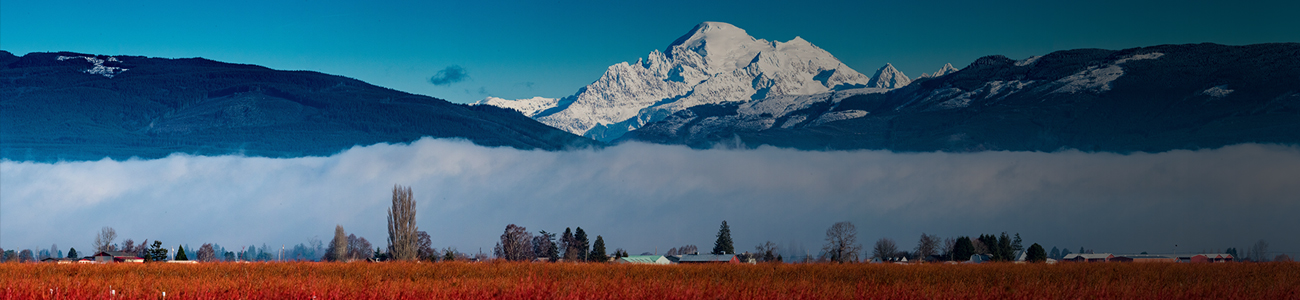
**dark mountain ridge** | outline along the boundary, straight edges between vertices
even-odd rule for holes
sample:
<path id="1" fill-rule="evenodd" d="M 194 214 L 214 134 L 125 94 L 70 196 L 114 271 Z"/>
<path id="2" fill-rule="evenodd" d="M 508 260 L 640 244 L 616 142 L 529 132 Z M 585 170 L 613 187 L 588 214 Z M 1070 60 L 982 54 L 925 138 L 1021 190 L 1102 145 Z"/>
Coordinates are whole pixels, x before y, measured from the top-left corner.
<path id="1" fill-rule="evenodd" d="M 0 158 L 31 161 L 155 158 L 178 152 L 203 155 L 238 154 L 272 157 L 320 156 L 333 154 L 354 146 L 381 143 L 406 143 L 425 137 L 466 139 L 480 145 L 552 150 L 596 145 L 593 141 L 542 124 L 511 110 L 485 106 L 468 106 L 371 85 L 355 79 L 309 71 L 281 71 L 253 65 L 224 63 L 200 58 L 178 59 L 94 55 L 68 52 L 27 54 L 21 57 L 0 50 Z"/>
<path id="2" fill-rule="evenodd" d="M 977 151 L 988 150 L 1053 151 L 1063 149 L 1128 153 L 1210 148 L 1243 143 L 1300 144 L 1300 42 L 1236 46 L 1210 44 L 1166 45 L 1118 50 L 1086 49 L 1062 51 L 1018 61 L 1001 56 L 982 57 L 958 72 L 934 78 L 921 78 L 905 87 L 881 93 L 869 93 L 815 103 L 785 116 L 747 116 L 739 112 L 744 103 L 694 107 L 634 132 L 620 141 L 634 140 L 705 148 L 723 144 L 745 147 L 765 145 L 813 150 L 858 149 L 885 149 L 897 151 Z M 768 124 L 785 124 L 794 115 L 797 125 L 777 127 L 716 126 L 718 120 L 729 118 L 740 120 L 735 124 L 752 124 L 770 117 Z M 859 117 L 821 123 L 812 121 L 821 116 L 855 111 Z"/>

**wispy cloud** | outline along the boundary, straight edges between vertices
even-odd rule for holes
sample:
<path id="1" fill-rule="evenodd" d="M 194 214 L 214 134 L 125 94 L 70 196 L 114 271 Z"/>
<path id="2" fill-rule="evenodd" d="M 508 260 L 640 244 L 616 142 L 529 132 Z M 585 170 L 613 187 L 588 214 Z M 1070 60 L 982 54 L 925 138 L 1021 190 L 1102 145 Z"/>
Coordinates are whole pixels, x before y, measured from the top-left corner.
<path id="1" fill-rule="evenodd" d="M 385 235 L 385 213 L 393 184 L 413 186 L 421 229 L 431 232 L 438 246 L 456 246 L 465 251 L 489 250 L 505 225 L 513 223 L 533 230 L 559 231 L 579 225 L 592 235 L 603 235 L 610 246 L 636 253 L 690 244 L 709 247 L 722 219 L 730 223 L 738 251 L 765 241 L 798 242 L 815 252 L 828 225 L 846 220 L 857 224 L 862 244 L 887 236 L 909 248 L 921 232 L 950 236 L 1000 232 L 1021 233 L 1026 241 L 1075 249 L 1081 246 L 1104 251 L 1174 251 L 1213 251 L 1228 247 L 1244 248 L 1257 239 L 1268 239 L 1277 250 L 1300 247 L 1291 237 L 1300 223 L 1293 213 L 1300 210 L 1300 148 L 1246 144 L 1213 150 L 1123 154 L 1074 152 L 895 153 L 884 151 L 813 152 L 768 148 L 753 150 L 695 150 L 674 146 L 627 144 L 601 150 L 552 152 L 482 147 L 464 141 L 423 139 L 408 145 L 361 146 L 329 157 L 276 159 L 233 156 L 203 157 L 176 155 L 162 159 L 55 163 L 1 162 L 0 245 L 6 249 L 46 247 L 51 243 L 79 248 L 89 246 L 98 227 L 114 226 L 122 237 L 162 240 L 166 243 L 295 244 L 316 236 L 327 241 L 335 223 L 382 245 Z"/>
<path id="2" fill-rule="evenodd" d="M 449 86 L 453 83 L 464 81 L 469 78 L 467 70 L 458 65 L 447 66 L 445 69 L 439 71 L 429 79 L 429 82 L 435 85 Z"/>

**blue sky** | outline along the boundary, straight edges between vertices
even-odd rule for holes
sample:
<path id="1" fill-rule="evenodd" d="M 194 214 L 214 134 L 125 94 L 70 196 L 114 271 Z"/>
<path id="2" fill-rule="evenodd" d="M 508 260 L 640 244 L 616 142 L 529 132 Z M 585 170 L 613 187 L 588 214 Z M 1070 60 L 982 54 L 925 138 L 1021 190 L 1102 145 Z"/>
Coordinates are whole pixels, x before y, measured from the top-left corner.
<path id="1" fill-rule="evenodd" d="M 512 99 L 536 96 L 563 97 L 599 78 L 608 65 L 643 57 L 652 50 L 661 49 L 702 21 L 724 21 L 745 29 L 756 38 L 785 41 L 800 35 L 860 72 L 870 74 L 888 61 L 913 78 L 950 62 L 960 68 L 981 56 L 995 54 L 1019 58 L 1065 49 L 1090 48 L 1116 49 L 1171 43 L 1201 43 L 1241 44 L 1300 41 L 1299 2 L 1291 1 L 780 1 L 670 1 L 648 2 L 594 1 L 266 1 L 23 1 L 0 0 L 0 48 L 21 55 L 28 52 L 69 51 L 99 54 L 165 57 L 202 57 L 222 61 L 262 65 L 277 69 L 311 70 L 357 78 L 380 86 L 462 102 L 473 102 L 489 95 Z M 449 66 L 461 66 L 469 76 L 467 80 L 436 86 L 428 79 Z"/>

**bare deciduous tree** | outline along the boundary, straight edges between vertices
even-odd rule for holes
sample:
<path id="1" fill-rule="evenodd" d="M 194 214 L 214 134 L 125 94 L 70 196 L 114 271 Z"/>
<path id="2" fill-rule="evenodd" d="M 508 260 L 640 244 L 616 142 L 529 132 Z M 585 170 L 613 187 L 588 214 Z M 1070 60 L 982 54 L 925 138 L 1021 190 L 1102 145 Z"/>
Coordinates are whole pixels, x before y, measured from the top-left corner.
<path id="1" fill-rule="evenodd" d="M 886 238 L 882 238 L 878 240 L 873 248 L 873 257 L 882 259 L 882 260 L 890 258 L 897 255 L 898 250 L 895 242 L 891 239 Z"/>
<path id="2" fill-rule="evenodd" d="M 848 221 L 835 223 L 826 232 L 826 243 L 823 248 L 823 251 L 829 260 L 840 263 L 852 262 L 858 259 L 858 255 L 862 248 L 861 245 L 856 243 L 856 227 Z"/>
<path id="3" fill-rule="evenodd" d="M 955 249 L 956 243 L 956 239 L 950 237 L 945 239 L 941 245 L 940 251 L 943 256 L 951 258 Z"/>
<path id="4" fill-rule="evenodd" d="M 917 259 L 923 261 L 929 259 L 931 255 L 935 255 L 937 250 L 938 250 L 940 241 L 938 237 L 933 235 L 928 235 L 924 233 L 921 236 L 915 249 L 916 253 Z"/>
<path id="5" fill-rule="evenodd" d="M 418 247 L 417 251 L 419 260 L 434 261 L 438 260 L 438 255 L 437 250 L 432 247 L 432 243 L 430 235 L 424 231 L 418 231 Z"/>
<path id="6" fill-rule="evenodd" d="M 558 247 L 555 243 L 556 234 L 547 232 L 543 230 L 538 233 L 538 235 L 534 237 L 532 242 L 533 248 L 533 255 L 536 257 L 544 257 L 548 259 L 548 261 L 553 262 L 559 258 Z"/>
<path id="7" fill-rule="evenodd" d="M 136 250 L 136 246 L 134 241 L 133 240 L 128 238 L 123 241 L 119 250 L 123 252 L 134 253 L 134 250 Z"/>
<path id="8" fill-rule="evenodd" d="M 1259 262 L 1265 262 L 1269 261 L 1267 256 L 1269 251 L 1268 250 L 1269 245 L 1266 241 L 1261 239 L 1254 245 L 1249 248 L 1248 253 L 1249 258 L 1254 261 Z"/>
<path id="9" fill-rule="evenodd" d="M 756 246 L 756 254 L 765 262 L 772 262 L 776 261 L 776 257 L 779 250 L 778 246 L 774 242 L 768 241 L 763 244 Z"/>
<path id="10" fill-rule="evenodd" d="M 197 250 L 196 255 L 196 260 L 203 262 L 210 262 L 216 260 L 216 255 L 214 247 L 211 243 L 205 243 Z"/>
<path id="11" fill-rule="evenodd" d="M 415 216 L 416 212 L 415 203 L 412 197 L 411 189 L 407 187 L 395 186 L 393 190 L 392 203 L 388 216 L 389 251 L 391 259 L 409 261 L 418 259 L 418 229 Z"/>
<path id="12" fill-rule="evenodd" d="M 366 260 L 374 257 L 374 251 L 376 251 L 368 240 L 363 237 L 358 237 L 354 234 L 349 234 L 347 238 L 347 252 L 346 256 L 348 260 Z"/>
<path id="13" fill-rule="evenodd" d="M 112 241 L 116 239 L 117 235 L 114 229 L 111 227 L 104 226 L 101 230 L 96 236 L 94 243 L 95 251 L 111 251 L 115 250 Z"/>
<path id="14" fill-rule="evenodd" d="M 346 261 L 348 252 L 348 239 L 342 225 L 337 225 L 334 237 L 330 242 L 329 247 L 326 253 L 326 260 L 333 261 Z"/>
<path id="15" fill-rule="evenodd" d="M 500 241 L 496 246 L 494 250 L 495 256 L 511 261 L 530 261 L 534 258 L 533 255 L 532 235 L 524 227 L 513 224 L 509 224 L 505 229 L 504 233 L 500 237 Z"/>
<path id="16" fill-rule="evenodd" d="M 982 241 L 978 239 L 973 239 L 971 240 L 974 250 L 974 254 L 991 254 L 989 246 Z"/>

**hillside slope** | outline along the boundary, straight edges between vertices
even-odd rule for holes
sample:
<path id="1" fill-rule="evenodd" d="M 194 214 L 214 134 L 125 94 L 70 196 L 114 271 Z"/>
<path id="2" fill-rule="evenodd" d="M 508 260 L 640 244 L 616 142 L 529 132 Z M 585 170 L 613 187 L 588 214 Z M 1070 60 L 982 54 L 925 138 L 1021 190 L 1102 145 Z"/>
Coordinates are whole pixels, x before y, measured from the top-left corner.
<path id="1" fill-rule="evenodd" d="M 1000 56 L 983 57 L 962 70 L 935 77 L 922 77 L 900 89 L 884 90 L 859 89 L 796 97 L 775 97 L 746 103 L 699 106 L 684 110 L 625 135 L 620 141 L 632 140 L 706 148 L 720 145 L 750 147 L 765 145 L 815 150 L 834 149 L 884 149 L 903 151 L 1057 150 L 1061 148 L 1120 152 L 1212 148 L 1241 143 L 1300 144 L 1300 43 L 1282 43 L 1235 46 L 1211 44 L 1167 45 L 1119 50 L 1088 49 L 1060 51 L 1016 61 Z"/>
<path id="2" fill-rule="evenodd" d="M 356 145 L 409 142 L 423 137 L 462 138 L 481 145 L 553 150 L 593 145 L 594 141 L 543 125 L 512 110 L 486 106 L 458 105 L 439 99 L 392 90 L 345 77 L 305 71 L 280 71 L 258 66 L 225 63 L 202 59 L 167 59 L 130 56 L 107 56 L 72 53 L 32 53 L 19 57 L 0 50 L 0 157 L 12 160 L 34 161 L 115 159 L 162 157 L 176 152 L 209 155 L 237 153 L 256 156 L 285 157 L 329 155 Z"/>

